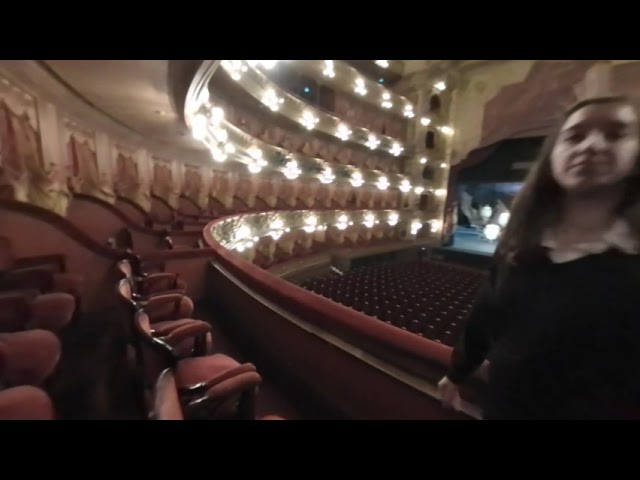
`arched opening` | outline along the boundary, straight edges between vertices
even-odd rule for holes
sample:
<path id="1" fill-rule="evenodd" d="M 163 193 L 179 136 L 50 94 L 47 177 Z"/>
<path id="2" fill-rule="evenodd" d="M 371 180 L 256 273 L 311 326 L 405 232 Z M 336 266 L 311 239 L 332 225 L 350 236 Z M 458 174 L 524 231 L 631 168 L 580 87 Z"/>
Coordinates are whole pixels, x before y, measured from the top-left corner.
<path id="1" fill-rule="evenodd" d="M 422 178 L 426 180 L 433 180 L 434 178 L 434 169 L 429 166 L 425 166 L 423 169 L 422 174 Z"/>
<path id="2" fill-rule="evenodd" d="M 432 94 L 429 100 L 429 111 L 432 113 L 438 113 L 441 107 L 441 103 L 440 98 L 438 94 Z"/>
<path id="3" fill-rule="evenodd" d="M 335 111 L 335 91 L 328 87 L 324 85 L 320 85 L 318 88 L 318 106 L 322 109 L 326 111 L 333 112 Z"/>
<path id="4" fill-rule="evenodd" d="M 425 139 L 425 148 L 430 149 L 434 149 L 435 147 L 435 133 L 433 130 L 429 130 L 426 134 Z"/>
<path id="5" fill-rule="evenodd" d="M 422 194 L 420 198 L 419 207 L 420 210 L 428 210 L 430 206 L 431 202 L 430 195 L 428 194 Z"/>

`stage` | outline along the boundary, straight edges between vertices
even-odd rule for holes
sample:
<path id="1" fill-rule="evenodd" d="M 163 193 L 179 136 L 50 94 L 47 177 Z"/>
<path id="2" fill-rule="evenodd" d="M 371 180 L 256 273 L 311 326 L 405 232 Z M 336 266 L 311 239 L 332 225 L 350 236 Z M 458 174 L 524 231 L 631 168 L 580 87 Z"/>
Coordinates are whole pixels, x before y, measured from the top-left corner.
<path id="1" fill-rule="evenodd" d="M 487 256 L 493 256 L 498 242 L 491 242 L 484 237 L 479 229 L 471 228 L 457 227 L 454 236 L 453 246 L 443 247 L 445 249 L 463 252 L 465 253 L 482 255 Z"/>

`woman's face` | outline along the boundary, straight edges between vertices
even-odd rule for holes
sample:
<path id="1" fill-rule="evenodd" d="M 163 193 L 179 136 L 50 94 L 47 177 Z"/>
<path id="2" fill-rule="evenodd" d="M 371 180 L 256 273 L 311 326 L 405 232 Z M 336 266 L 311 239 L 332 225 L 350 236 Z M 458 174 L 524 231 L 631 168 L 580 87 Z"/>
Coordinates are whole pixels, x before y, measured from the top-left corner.
<path id="1" fill-rule="evenodd" d="M 589 105 L 573 113 L 565 122 L 551 155 L 551 165 L 552 175 L 561 187 L 571 193 L 587 192 L 614 186 L 629 176 L 635 166 L 639 153 L 640 134 L 638 128 L 638 118 L 633 108 L 629 105 L 621 103 Z"/>

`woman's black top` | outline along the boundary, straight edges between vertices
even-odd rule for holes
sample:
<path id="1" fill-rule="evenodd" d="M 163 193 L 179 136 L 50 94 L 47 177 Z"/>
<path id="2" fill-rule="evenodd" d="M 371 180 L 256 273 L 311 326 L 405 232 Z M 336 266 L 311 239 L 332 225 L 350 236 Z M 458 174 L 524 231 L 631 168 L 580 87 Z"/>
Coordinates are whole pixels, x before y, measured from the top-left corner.
<path id="1" fill-rule="evenodd" d="M 484 401 L 484 419 L 605 419 L 640 418 L 640 255 L 625 254 L 613 249 L 601 254 L 593 254 L 565 263 L 553 263 L 541 246 L 541 252 L 519 266 L 495 267 L 469 319 L 464 333 L 454 350 L 452 366 L 447 376 L 455 383 L 463 383 L 486 358 L 490 363 L 490 378 Z"/>

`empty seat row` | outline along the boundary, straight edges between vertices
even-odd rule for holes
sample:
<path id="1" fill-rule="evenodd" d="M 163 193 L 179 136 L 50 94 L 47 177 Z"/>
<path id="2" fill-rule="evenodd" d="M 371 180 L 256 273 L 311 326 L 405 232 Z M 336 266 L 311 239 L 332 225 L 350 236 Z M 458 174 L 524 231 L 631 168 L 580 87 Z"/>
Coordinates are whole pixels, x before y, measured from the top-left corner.
<path id="1" fill-rule="evenodd" d="M 172 273 L 146 274 L 139 270 L 141 263 L 138 258 L 119 260 L 118 267 L 122 277 L 115 288 L 121 304 L 132 351 L 132 364 L 137 373 L 140 402 L 151 418 L 167 418 L 166 412 L 170 410 L 175 413 L 170 418 L 207 419 L 255 419 L 255 401 L 261 377 L 252 363 L 240 363 L 228 355 L 216 353 L 214 336 L 211 325 L 206 322 L 192 318 L 194 304 L 184 291 L 185 285 Z M 175 392 L 168 396 L 166 388 L 156 388 L 161 385 L 175 385 Z M 179 401 L 180 409 L 173 409 L 176 394 Z M 158 395 L 166 396 L 163 401 Z"/>
<path id="2" fill-rule="evenodd" d="M 434 262 L 407 262 L 372 266 L 355 269 L 341 276 L 332 275 L 309 280 L 301 286 L 307 289 L 349 307 L 398 327 L 447 345 L 453 345 L 460 334 L 485 276 L 482 272 Z"/>

